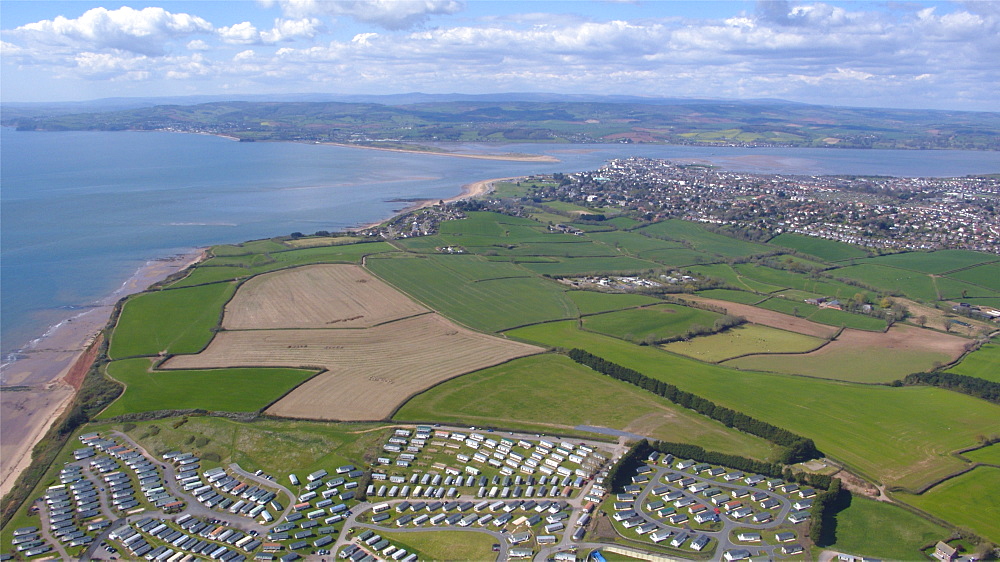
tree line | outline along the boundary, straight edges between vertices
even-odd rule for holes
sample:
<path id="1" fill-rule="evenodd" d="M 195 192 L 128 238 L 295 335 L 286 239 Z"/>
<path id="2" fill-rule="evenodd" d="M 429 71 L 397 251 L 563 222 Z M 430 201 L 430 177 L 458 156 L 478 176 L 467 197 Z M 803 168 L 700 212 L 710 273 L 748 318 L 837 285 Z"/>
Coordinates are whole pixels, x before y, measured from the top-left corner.
<path id="1" fill-rule="evenodd" d="M 934 386 L 950 390 L 986 400 L 993 403 L 1000 404 L 1000 383 L 990 381 L 975 377 L 945 372 L 922 372 L 908 375 L 901 381 L 895 381 L 892 386 L 912 386 L 921 385 Z"/>
<path id="2" fill-rule="evenodd" d="M 812 440 L 726 407 L 720 406 L 705 398 L 682 390 L 671 384 L 644 375 L 634 370 L 611 362 L 580 349 L 574 348 L 568 352 L 568 356 L 575 361 L 608 376 L 637 386 L 665 398 L 678 405 L 695 411 L 718 421 L 729 427 L 754 435 L 786 448 L 780 460 L 782 463 L 789 464 L 800 462 L 822 456 Z"/>

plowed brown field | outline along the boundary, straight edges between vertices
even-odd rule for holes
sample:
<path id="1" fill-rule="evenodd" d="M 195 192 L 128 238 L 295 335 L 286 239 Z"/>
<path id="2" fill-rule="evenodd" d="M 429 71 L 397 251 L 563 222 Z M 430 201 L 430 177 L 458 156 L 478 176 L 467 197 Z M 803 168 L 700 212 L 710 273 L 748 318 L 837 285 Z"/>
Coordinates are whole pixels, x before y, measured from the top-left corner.
<path id="1" fill-rule="evenodd" d="M 356 265 L 331 264 L 300 267 L 257 276 L 243 284 L 225 310 L 223 326 L 226 330 L 304 328 L 347 328 L 368 327 L 389 321 L 424 313 L 429 311 Z"/>
<path id="2" fill-rule="evenodd" d="M 471 331 L 457 326 L 437 314 L 427 314 L 360 330 L 261 330 L 220 332 L 204 352 L 197 355 L 175 356 L 160 368 L 169 369 L 196 369 L 247 366 L 319 367 L 327 370 L 297 388 L 266 411 L 272 414 L 289 417 L 340 420 L 377 420 L 387 418 L 401 403 L 414 394 L 447 379 L 523 356 L 542 352 L 541 348 Z"/>

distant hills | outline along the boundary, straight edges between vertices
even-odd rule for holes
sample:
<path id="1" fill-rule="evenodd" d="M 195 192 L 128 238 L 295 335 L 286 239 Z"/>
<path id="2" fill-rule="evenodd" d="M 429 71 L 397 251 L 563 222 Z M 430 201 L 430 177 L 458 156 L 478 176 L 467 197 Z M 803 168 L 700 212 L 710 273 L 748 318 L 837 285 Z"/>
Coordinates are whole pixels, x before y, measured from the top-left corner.
<path id="1" fill-rule="evenodd" d="M 1000 146 L 1000 113 L 836 107 L 811 105 L 770 99 L 750 100 L 725 100 L 520 93 L 479 95 L 410 93 L 381 96 L 308 94 L 276 96 L 244 96 L 239 102 L 216 96 L 152 98 L 113 98 L 84 102 L 49 104 L 4 103 L 2 124 L 25 130 L 172 130 L 221 134 L 248 141 L 290 140 L 370 144 L 440 142 L 664 143 L 698 145 L 999 150 Z"/>

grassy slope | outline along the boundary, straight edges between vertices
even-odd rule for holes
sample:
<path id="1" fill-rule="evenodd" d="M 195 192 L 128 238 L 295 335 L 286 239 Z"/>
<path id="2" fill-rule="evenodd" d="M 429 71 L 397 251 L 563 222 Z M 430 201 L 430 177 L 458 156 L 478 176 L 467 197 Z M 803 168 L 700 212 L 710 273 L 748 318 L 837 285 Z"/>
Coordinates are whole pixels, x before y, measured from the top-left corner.
<path id="1" fill-rule="evenodd" d="M 535 277 L 522 269 L 524 278 L 515 278 L 473 281 L 470 277 L 476 274 L 471 268 L 485 268 L 496 264 L 517 268 L 513 265 L 500 262 L 489 262 L 477 256 L 449 256 L 447 260 L 431 258 L 368 259 L 367 266 L 374 273 L 405 293 L 454 320 L 473 328 L 490 332 L 528 323 L 578 316 L 576 307 L 566 295 L 564 287 L 554 282 Z M 466 264 L 456 258 L 465 258 Z"/>
<path id="2" fill-rule="evenodd" d="M 608 313 L 584 318 L 583 323 L 585 329 L 612 336 L 637 341 L 642 340 L 648 336 L 660 340 L 683 335 L 695 324 L 710 328 L 716 319 L 721 318 L 720 314 L 690 307 L 668 304 L 654 306 Z"/>
<path id="3" fill-rule="evenodd" d="M 743 325 L 718 334 L 694 338 L 688 341 L 673 342 L 663 347 L 669 351 L 708 362 L 717 362 L 750 353 L 803 352 L 812 350 L 825 343 L 822 339 L 762 325 Z"/>
<path id="4" fill-rule="evenodd" d="M 937 485 L 921 495 L 898 494 L 896 497 L 954 524 L 964 527 L 995 543 L 1000 543 L 1000 504 L 997 500 L 1000 496 L 1000 468 L 988 467 L 977 467 L 971 471 Z"/>
<path id="5" fill-rule="evenodd" d="M 970 459 L 975 462 L 979 462 L 992 464 L 1000 466 L 1000 443 L 996 443 L 985 447 L 964 453 L 963 456 Z"/>
<path id="6" fill-rule="evenodd" d="M 853 279 L 876 288 L 885 293 L 892 294 L 902 294 L 912 299 L 924 301 L 936 301 L 938 296 L 932 280 L 927 274 L 903 269 L 870 263 L 839 268 L 832 272 L 833 276 Z"/>
<path id="7" fill-rule="evenodd" d="M 132 298 L 125 304 L 111 339 L 109 354 L 112 358 L 159 354 L 162 350 L 174 354 L 196 353 L 209 343 L 213 335 L 211 329 L 218 324 L 224 304 L 229 300 L 236 288 L 235 284 L 227 283 L 172 290 L 166 290 L 141 294 Z"/>
<path id="8" fill-rule="evenodd" d="M 948 370 L 948 372 L 962 375 L 975 377 L 1000 383 L 1000 343 L 995 339 L 968 355 L 956 366 Z"/>
<path id="9" fill-rule="evenodd" d="M 772 446 L 761 439 L 725 428 L 722 424 L 672 404 L 638 388 L 606 377 L 563 356 L 549 354 L 524 358 L 448 381 L 432 388 L 408 401 L 394 416 L 397 420 L 450 422 L 462 425 L 495 424 L 504 427 L 517 428 L 528 424 L 533 431 L 548 426 L 551 431 L 585 425 L 623 429 L 663 440 L 696 443 L 710 449 L 742 454 L 756 458 L 765 458 L 771 453 Z"/>
<path id="10" fill-rule="evenodd" d="M 786 356 L 758 356 L 741 358 L 726 362 L 727 365 L 747 370 L 771 371 L 780 373 L 797 374 L 847 381 L 869 383 L 884 383 L 900 379 L 911 373 L 929 371 L 938 363 L 946 363 L 949 359 L 948 354 L 929 351 L 923 352 L 904 350 L 843 349 L 815 356 L 790 355 Z"/>
<path id="11" fill-rule="evenodd" d="M 940 274 L 957 269 L 977 264 L 997 261 L 997 255 L 966 250 L 942 250 L 933 252 L 909 252 L 875 257 L 863 261 L 899 267 L 925 273 Z"/>
<path id="12" fill-rule="evenodd" d="M 974 445 L 978 435 L 1000 432 L 1000 407 L 963 395 L 931 387 L 876 387 L 782 375 L 740 372 L 669 354 L 654 348 L 638 346 L 605 336 L 581 331 L 571 322 L 558 322 L 514 330 L 507 334 L 526 340 L 554 346 L 580 347 L 609 360 L 671 383 L 724 405 L 814 439 L 820 449 L 882 482 L 915 486 L 961 468 L 962 463 L 946 454 L 956 449 Z"/>
<path id="13" fill-rule="evenodd" d="M 125 393 L 102 413 L 100 417 L 107 418 L 129 413 L 160 410 L 189 409 L 242 412 L 258 411 L 313 375 L 311 371 L 292 369 L 254 368 L 241 368 L 212 370 L 150 371 L 150 359 L 141 358 L 111 362 L 107 367 L 109 376 L 127 385 Z"/>
<path id="14" fill-rule="evenodd" d="M 827 261 L 836 261 L 853 258 L 861 258 L 869 255 L 867 251 L 860 247 L 831 240 L 790 233 L 785 233 L 777 236 L 769 241 L 770 244 L 792 249 L 802 253 L 814 256 Z"/>
<path id="15" fill-rule="evenodd" d="M 603 293 L 595 291 L 571 291 L 567 294 L 577 307 L 581 314 L 590 314 L 618 310 L 638 306 L 653 304 L 660 301 L 656 298 L 643 295 L 630 294 Z"/>
<path id="16" fill-rule="evenodd" d="M 883 502 L 879 502 L 858 496 L 854 496 L 849 507 L 838 514 L 836 518 L 836 543 L 828 548 L 841 552 L 893 560 L 922 560 L 926 557 L 920 551 L 921 547 L 945 538 L 950 534 L 948 530 L 902 508 Z"/>

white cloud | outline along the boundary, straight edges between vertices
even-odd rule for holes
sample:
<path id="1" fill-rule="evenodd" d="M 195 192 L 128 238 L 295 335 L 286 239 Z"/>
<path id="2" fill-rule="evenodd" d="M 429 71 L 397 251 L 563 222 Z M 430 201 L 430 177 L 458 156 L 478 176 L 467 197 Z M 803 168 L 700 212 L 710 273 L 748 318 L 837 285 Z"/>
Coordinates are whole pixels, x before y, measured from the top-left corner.
<path id="1" fill-rule="evenodd" d="M 339 0 L 335 1 L 321 0 L 278 0 L 283 12 L 290 17 L 301 17 L 321 15 L 334 16 L 346 16 L 361 22 L 375 24 L 390 30 L 400 30 L 409 29 L 426 21 L 430 16 L 453 14 L 463 9 L 463 3 L 456 0 Z"/>
<path id="2" fill-rule="evenodd" d="M 225 42 L 233 44 L 251 44 L 260 42 L 260 33 L 256 27 L 249 22 L 244 22 L 230 26 L 218 28 L 217 33 L 221 39 Z"/>
<path id="3" fill-rule="evenodd" d="M 23 38 L 28 42 L 52 46 L 63 46 L 95 51 L 114 49 L 151 56 L 165 55 L 165 44 L 168 40 L 185 37 L 194 34 L 212 32 L 211 24 L 199 17 L 183 13 L 175 14 L 158 7 L 148 7 L 138 11 L 127 6 L 111 11 L 102 7 L 89 10 L 76 19 L 70 19 L 62 16 L 20 26 L 13 31 L 14 35 Z"/>
<path id="4" fill-rule="evenodd" d="M 219 28 L 216 32 L 224 42 L 231 44 L 253 44 L 264 45 L 303 38 L 308 39 L 315 37 L 323 28 L 322 22 L 315 18 L 305 18 L 294 20 L 279 19 L 275 20 L 273 29 L 269 31 L 261 31 L 249 22 L 244 22 L 230 26 Z"/>
<path id="5" fill-rule="evenodd" d="M 210 47 L 205 41 L 198 39 L 191 41 L 187 43 L 186 48 L 191 51 L 206 51 L 210 49 Z"/>

